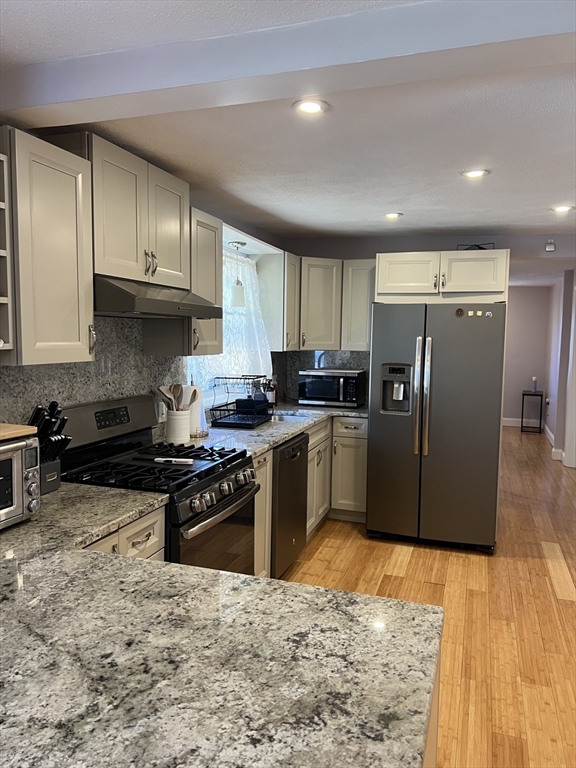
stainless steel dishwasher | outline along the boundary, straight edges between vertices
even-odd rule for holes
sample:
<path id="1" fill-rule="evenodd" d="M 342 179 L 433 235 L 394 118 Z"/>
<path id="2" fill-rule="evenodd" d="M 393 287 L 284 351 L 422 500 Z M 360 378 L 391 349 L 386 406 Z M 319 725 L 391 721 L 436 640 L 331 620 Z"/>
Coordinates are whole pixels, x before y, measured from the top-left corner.
<path id="1" fill-rule="evenodd" d="M 306 544 L 308 462 L 308 448 L 309 438 L 308 434 L 301 434 L 274 449 L 273 464 L 272 534 L 271 571 L 272 577 L 279 578 L 297 558 Z"/>

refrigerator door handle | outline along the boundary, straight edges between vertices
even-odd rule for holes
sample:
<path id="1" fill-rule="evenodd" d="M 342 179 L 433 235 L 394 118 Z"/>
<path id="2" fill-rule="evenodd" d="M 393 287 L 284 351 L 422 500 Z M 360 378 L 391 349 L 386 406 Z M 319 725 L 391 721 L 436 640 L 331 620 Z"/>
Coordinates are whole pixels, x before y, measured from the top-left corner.
<path id="1" fill-rule="evenodd" d="M 414 373 L 413 390 L 413 407 L 414 411 L 413 428 L 413 453 L 418 456 L 420 448 L 420 425 L 421 403 L 421 388 L 420 384 L 421 380 L 422 349 L 423 343 L 423 336 L 418 336 L 416 340 L 416 347 Z"/>
<path id="2" fill-rule="evenodd" d="M 429 428 L 430 406 L 430 388 L 431 366 L 432 342 L 432 337 L 427 337 L 426 340 L 423 385 L 423 418 L 422 441 L 422 452 L 423 456 L 427 456 L 429 452 Z"/>

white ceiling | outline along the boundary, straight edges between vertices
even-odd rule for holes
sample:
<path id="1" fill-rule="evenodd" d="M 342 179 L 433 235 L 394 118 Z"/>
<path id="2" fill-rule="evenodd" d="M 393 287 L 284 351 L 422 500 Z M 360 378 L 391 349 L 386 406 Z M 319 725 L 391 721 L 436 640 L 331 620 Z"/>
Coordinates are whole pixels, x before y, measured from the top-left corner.
<path id="1" fill-rule="evenodd" d="M 301 23 L 380 8 L 412 4 L 424 0 L 0 0 L 0 65 L 10 66 L 52 61 L 67 58 L 184 41 L 197 40 Z"/>
<path id="2" fill-rule="evenodd" d="M 158 161 L 190 181 L 194 190 L 194 203 L 288 236 L 305 233 L 396 234 L 423 232 L 533 232 L 568 233 L 574 231 L 574 212 L 561 216 L 550 210 L 555 205 L 576 203 L 576 103 L 573 65 L 563 65 L 489 75 L 448 79 L 324 94 L 333 109 L 316 119 L 303 119 L 291 109 L 291 100 L 280 100 L 111 121 L 95 125 L 96 131 Z M 462 178 L 458 171 L 476 167 L 492 169 L 490 176 L 474 181 Z M 387 211 L 402 211 L 404 216 L 391 224 L 383 217 Z"/>

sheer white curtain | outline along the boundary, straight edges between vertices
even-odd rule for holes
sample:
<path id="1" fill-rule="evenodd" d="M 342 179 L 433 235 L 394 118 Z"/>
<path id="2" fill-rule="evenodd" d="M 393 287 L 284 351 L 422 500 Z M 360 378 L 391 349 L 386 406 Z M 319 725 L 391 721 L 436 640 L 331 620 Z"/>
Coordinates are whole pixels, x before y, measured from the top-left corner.
<path id="1" fill-rule="evenodd" d="M 189 357 L 189 372 L 196 385 L 200 385 L 205 390 L 211 390 L 214 376 L 228 375 L 233 376 L 250 374 L 272 376 L 272 365 L 270 348 L 260 306 L 258 281 L 255 263 L 247 257 L 225 249 L 223 255 L 223 355 Z M 245 307 L 232 307 L 232 290 L 238 276 L 244 287 Z M 205 405 L 210 405 L 209 398 Z"/>

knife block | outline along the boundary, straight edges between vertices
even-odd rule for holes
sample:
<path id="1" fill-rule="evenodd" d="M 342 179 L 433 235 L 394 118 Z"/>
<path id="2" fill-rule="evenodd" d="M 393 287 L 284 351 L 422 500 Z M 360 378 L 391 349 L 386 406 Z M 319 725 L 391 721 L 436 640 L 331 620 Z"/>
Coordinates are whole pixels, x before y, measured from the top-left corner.
<path id="1" fill-rule="evenodd" d="M 40 487 L 41 497 L 59 488 L 61 484 L 61 463 L 59 459 L 51 462 L 44 463 L 40 465 Z"/>

